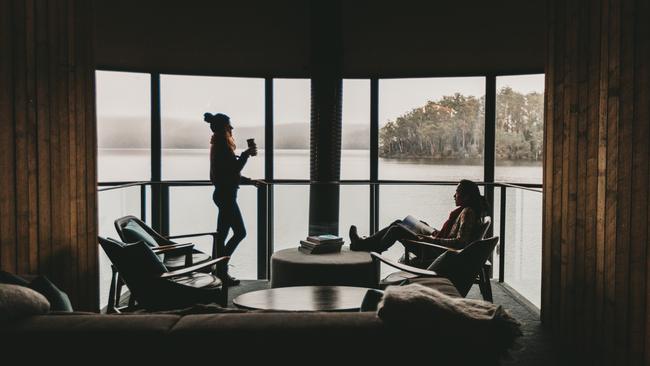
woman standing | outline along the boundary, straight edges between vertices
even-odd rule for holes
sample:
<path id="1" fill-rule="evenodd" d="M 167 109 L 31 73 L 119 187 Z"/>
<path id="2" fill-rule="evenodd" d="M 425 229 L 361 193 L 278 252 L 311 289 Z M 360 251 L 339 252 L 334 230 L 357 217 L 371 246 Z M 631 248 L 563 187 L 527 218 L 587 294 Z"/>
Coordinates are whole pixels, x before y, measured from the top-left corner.
<path id="1" fill-rule="evenodd" d="M 210 157 L 210 179 L 214 187 L 213 200 L 218 208 L 217 231 L 217 241 L 214 249 L 213 258 L 220 256 L 232 256 L 239 243 L 246 237 L 246 231 L 242 216 L 237 201 L 237 191 L 241 182 L 251 182 L 251 179 L 241 176 L 240 172 L 246 163 L 249 157 L 257 154 L 256 146 L 250 147 L 239 156 L 234 155 L 236 147 L 232 133 L 233 128 L 227 115 L 219 113 L 215 114 L 205 113 L 204 120 L 209 123 L 213 134 L 211 138 Z M 223 264 L 217 267 L 217 275 L 226 286 L 238 285 L 240 281 L 228 274 L 228 263 Z M 225 243 L 230 229 L 234 232 L 232 237 Z"/>

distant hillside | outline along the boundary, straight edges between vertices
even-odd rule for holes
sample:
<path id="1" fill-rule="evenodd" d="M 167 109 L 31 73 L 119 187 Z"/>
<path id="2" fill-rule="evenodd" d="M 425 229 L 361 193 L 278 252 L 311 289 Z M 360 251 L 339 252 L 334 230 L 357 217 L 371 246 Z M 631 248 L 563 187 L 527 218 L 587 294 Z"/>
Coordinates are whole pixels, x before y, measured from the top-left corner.
<path id="1" fill-rule="evenodd" d="M 98 147 L 103 148 L 144 148 L 149 146 L 150 134 L 148 121 L 135 120 L 131 118 L 103 118 L 98 121 Z M 200 121 L 194 121 L 177 119 L 163 121 L 162 131 L 163 135 L 163 148 L 208 148 L 211 133 L 207 124 Z M 309 145 L 309 123 L 291 123 L 278 125 L 274 128 L 275 142 L 275 148 L 282 149 L 307 149 Z M 343 149 L 369 149 L 369 127 L 362 125 L 351 125 L 343 127 Z M 248 138 L 254 138 L 261 149 L 265 148 L 263 141 L 264 127 L 235 127 L 234 132 L 237 146 L 244 147 Z"/>

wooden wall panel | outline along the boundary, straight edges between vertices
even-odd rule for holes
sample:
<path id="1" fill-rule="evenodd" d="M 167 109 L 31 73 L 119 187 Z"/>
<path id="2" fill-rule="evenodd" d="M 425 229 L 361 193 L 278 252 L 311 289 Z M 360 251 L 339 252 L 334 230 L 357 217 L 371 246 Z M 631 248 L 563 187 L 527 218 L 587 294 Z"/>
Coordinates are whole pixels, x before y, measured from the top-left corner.
<path id="1" fill-rule="evenodd" d="M 648 0 L 552 0 L 548 6 L 545 160 L 544 235 L 543 264 L 544 271 L 542 321 L 566 344 L 582 353 L 588 364 L 646 365 L 650 359 L 650 298 L 648 294 L 650 254 L 647 247 L 649 234 L 650 202 L 648 198 L 650 122 L 650 64 L 648 23 L 650 8 Z"/>
<path id="2" fill-rule="evenodd" d="M 98 310 L 98 286 L 96 194 L 96 143 L 92 16 L 91 2 L 82 0 L 0 0 L 0 71 L 0 147 L 1 151 L 0 164 L 3 173 L 0 177 L 0 269 L 21 274 L 43 274 L 68 293 L 76 310 Z"/>

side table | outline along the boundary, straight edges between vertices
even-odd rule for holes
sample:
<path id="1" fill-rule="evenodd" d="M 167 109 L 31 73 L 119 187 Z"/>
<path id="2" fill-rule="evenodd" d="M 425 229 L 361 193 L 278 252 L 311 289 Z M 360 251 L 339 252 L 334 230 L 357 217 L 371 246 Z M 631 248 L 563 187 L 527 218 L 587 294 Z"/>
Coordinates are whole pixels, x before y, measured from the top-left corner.
<path id="1" fill-rule="evenodd" d="M 379 288 L 379 263 L 373 260 L 368 252 L 350 251 L 347 247 L 343 247 L 339 253 L 317 254 L 306 254 L 299 251 L 297 247 L 277 251 L 271 257 L 271 288 L 294 286 L 347 286 L 373 288 Z"/>

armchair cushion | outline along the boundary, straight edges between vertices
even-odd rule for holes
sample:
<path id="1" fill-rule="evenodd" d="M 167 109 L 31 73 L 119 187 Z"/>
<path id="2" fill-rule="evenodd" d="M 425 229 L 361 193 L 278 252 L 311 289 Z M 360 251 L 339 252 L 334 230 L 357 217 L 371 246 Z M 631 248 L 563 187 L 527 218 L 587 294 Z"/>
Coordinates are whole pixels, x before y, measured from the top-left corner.
<path id="1" fill-rule="evenodd" d="M 148 246 L 155 247 L 159 245 L 157 241 L 143 228 L 139 224 L 134 221 L 129 221 L 122 229 L 125 241 L 129 243 L 134 243 L 140 241 L 144 241 Z"/>
<path id="2" fill-rule="evenodd" d="M 50 308 L 50 304 L 44 296 L 34 290 L 20 285 L 10 284 L 0 284 L 0 324 L 33 315 L 39 315 L 47 313 Z"/>
<path id="3" fill-rule="evenodd" d="M 443 276 L 447 276 L 454 268 L 458 268 L 459 265 L 463 265 L 459 261 L 458 254 L 448 251 L 446 251 L 438 256 L 431 264 L 427 269 L 435 272 Z"/>
<path id="4" fill-rule="evenodd" d="M 157 255 L 152 250 L 150 246 L 143 241 L 137 241 L 139 242 L 124 245 L 125 255 L 128 259 L 129 263 L 137 264 L 137 268 L 133 268 L 129 269 L 145 275 L 159 275 L 168 271 Z"/>

